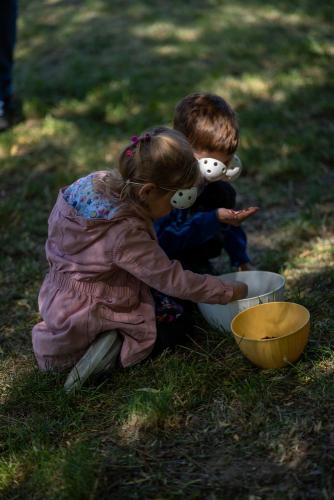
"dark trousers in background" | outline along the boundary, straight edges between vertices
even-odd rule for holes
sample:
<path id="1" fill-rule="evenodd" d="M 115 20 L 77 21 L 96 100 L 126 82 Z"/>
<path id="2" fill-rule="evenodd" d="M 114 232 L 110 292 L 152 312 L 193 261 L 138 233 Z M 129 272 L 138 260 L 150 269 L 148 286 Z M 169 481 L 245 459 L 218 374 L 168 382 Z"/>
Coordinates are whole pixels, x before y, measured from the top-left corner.
<path id="1" fill-rule="evenodd" d="M 11 97 L 13 92 L 12 79 L 12 74 L 14 50 L 16 39 L 16 23 L 18 8 L 18 4 L 17 0 L 0 0 L 0 101 L 3 101 Z"/>
<path id="2" fill-rule="evenodd" d="M 177 345 L 185 345 L 187 342 L 187 336 L 192 334 L 194 323 L 191 312 L 192 310 L 192 304 L 183 302 L 185 311 L 175 320 L 169 323 L 157 323 L 157 338 L 153 350 L 148 358 L 154 358 L 160 355 L 163 351 L 167 349 L 174 352 Z"/>

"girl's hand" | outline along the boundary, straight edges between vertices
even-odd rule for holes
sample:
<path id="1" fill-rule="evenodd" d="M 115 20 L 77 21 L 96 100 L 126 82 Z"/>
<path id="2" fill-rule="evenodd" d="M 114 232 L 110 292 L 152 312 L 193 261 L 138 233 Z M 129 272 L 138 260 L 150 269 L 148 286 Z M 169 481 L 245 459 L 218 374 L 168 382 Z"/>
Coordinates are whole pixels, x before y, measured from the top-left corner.
<path id="1" fill-rule="evenodd" d="M 249 207 L 249 208 L 241 210 L 236 211 L 231 209 L 219 208 L 217 211 L 217 215 L 220 222 L 231 225 L 238 226 L 245 220 L 249 217 L 255 214 L 259 209 L 259 207 Z"/>
<path id="2" fill-rule="evenodd" d="M 242 282 L 237 281 L 232 284 L 233 288 L 233 294 L 231 300 L 231 302 L 235 300 L 240 300 L 246 298 L 248 293 L 248 285 L 243 282 Z"/>

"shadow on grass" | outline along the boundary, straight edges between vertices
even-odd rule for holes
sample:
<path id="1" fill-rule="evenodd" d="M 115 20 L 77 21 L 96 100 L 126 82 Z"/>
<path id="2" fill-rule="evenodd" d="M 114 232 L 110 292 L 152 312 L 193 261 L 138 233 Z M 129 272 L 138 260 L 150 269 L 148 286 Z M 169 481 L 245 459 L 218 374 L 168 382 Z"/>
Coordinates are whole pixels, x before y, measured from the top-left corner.
<path id="1" fill-rule="evenodd" d="M 258 77 L 275 76 L 269 86 L 274 91 L 280 88 L 289 93 L 289 88 L 299 83 L 297 73 L 309 65 L 314 58 L 313 33 L 303 19 L 303 11 L 309 12 L 305 2 L 292 5 L 289 13 L 297 15 L 293 25 L 285 23 L 284 15 L 288 8 L 286 3 L 276 5 L 277 17 L 266 16 L 260 21 L 248 20 L 243 3 L 235 3 L 236 12 L 211 1 L 199 2 L 193 1 L 190 9 L 181 3 L 175 3 L 171 8 L 156 2 L 126 2 L 111 9 L 107 2 L 92 4 L 92 8 L 77 8 L 76 2 L 51 4 L 40 11 L 35 2 L 27 3 L 22 21 L 22 40 L 36 40 L 22 56 L 22 65 L 28 73 L 29 83 L 26 88 L 27 100 L 35 101 L 37 107 L 48 111 L 54 106 L 54 111 L 71 120 L 71 111 L 92 121 L 110 123 L 113 136 L 122 138 L 129 130 L 137 131 L 170 118 L 176 101 L 190 91 L 209 85 L 215 80 L 234 76 L 242 80 L 244 76 L 251 75 Z M 325 54 L 316 61 L 322 75 L 329 71 Z M 265 2 L 253 2 L 258 9 L 261 19 L 261 9 L 266 10 Z M 271 109 L 266 118 L 272 119 Z M 40 43 L 47 38 L 48 44 Z M 284 81 L 284 75 L 291 78 Z"/>
<path id="2" fill-rule="evenodd" d="M 15 488 L 9 478 L 8 494 L 29 493 L 40 487 L 42 498 L 52 498 L 52 494 L 69 499 L 75 490 L 84 498 L 108 498 L 111 494 L 129 498 L 146 498 L 163 493 L 176 496 L 202 494 L 219 494 L 223 487 L 226 498 L 245 497 L 250 494 L 263 495 L 277 493 L 294 498 L 302 486 L 306 498 L 312 498 L 321 491 L 331 491 L 332 443 L 324 438 L 331 428 L 330 415 L 333 409 L 333 354 L 330 348 L 333 338 L 327 337 L 327 343 L 311 343 L 301 361 L 293 367 L 272 371 L 262 371 L 255 368 L 242 357 L 232 340 L 213 333 L 200 342 L 206 350 L 188 354 L 177 353 L 117 374 L 100 388 L 87 388 L 79 397 L 67 398 L 62 389 L 62 378 L 33 371 L 16 376 L 3 409 L 5 445 L 1 451 L 28 472 L 19 479 Z M 330 289 L 327 272 L 312 277 L 319 284 L 325 280 Z M 208 357 L 220 340 L 220 348 L 215 352 L 216 362 Z M 320 332 L 313 332 L 314 339 L 321 337 Z"/>
<path id="3" fill-rule="evenodd" d="M 305 21 L 309 22 L 315 19 L 322 22 L 326 23 L 327 25 L 331 17 L 332 10 L 330 4 L 324 4 L 321 9 L 318 9 L 312 1 L 313 0 L 299 0 L 293 4 L 287 0 L 278 0 L 275 4 L 275 8 L 278 12 L 282 14 L 286 14 L 298 17 L 300 15 L 305 16 Z M 266 4 L 261 0 L 245 0 L 243 3 L 244 7 L 253 8 L 257 8 Z"/>
<path id="4" fill-rule="evenodd" d="M 332 375 L 323 377 L 312 387 L 308 386 L 301 391 L 301 385 L 294 383 L 293 376 L 289 383 L 279 388 L 280 383 L 287 381 L 281 371 L 281 376 L 276 374 L 277 382 L 271 383 L 269 377 L 250 391 L 241 383 L 234 400 L 214 405 L 210 420 L 206 412 L 202 421 L 201 415 L 181 431 L 157 440 L 153 438 L 130 448 L 108 448 L 108 439 L 104 445 L 105 457 L 100 473 L 97 492 L 99 498 L 108 498 L 108 494 L 135 498 L 144 498 L 164 494 L 177 498 L 186 495 L 197 497 L 209 494 L 219 496 L 224 490 L 224 498 L 247 498 L 251 495 L 268 496 L 272 498 L 298 498 L 302 490 L 304 498 L 312 498 L 332 491 L 333 482 L 331 472 L 334 456 L 333 442 L 325 438 L 331 428 L 330 418 L 326 411 L 333 407 L 332 403 L 324 403 L 319 396 L 319 385 L 322 389 L 321 394 L 333 392 Z M 136 493 L 133 488 L 140 484 L 140 493 Z M 310 411 L 314 405 L 318 409 Z"/>
<path id="5" fill-rule="evenodd" d="M 0 436 L 2 460 L 0 467 L 1 475 L 0 488 L 2 498 L 76 498 L 87 498 L 94 487 L 95 475 L 99 465 L 98 448 L 93 429 L 85 426 L 85 414 L 80 400 L 66 396 L 63 389 L 64 376 L 45 374 L 27 368 L 14 378 L 9 394 L 2 405 L 0 420 Z M 94 399 L 94 392 L 87 396 L 91 403 Z M 6 463 L 12 465 L 6 468 Z"/>

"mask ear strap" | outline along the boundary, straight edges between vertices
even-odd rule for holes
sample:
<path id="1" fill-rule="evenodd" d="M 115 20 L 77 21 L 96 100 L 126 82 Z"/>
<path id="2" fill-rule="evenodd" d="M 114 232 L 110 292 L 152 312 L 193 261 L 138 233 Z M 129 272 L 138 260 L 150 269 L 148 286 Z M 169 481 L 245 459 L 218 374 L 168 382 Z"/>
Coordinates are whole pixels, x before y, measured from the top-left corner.
<path id="1" fill-rule="evenodd" d="M 123 187 L 120 193 L 120 200 L 122 201 L 124 196 L 125 196 L 126 191 L 130 183 L 129 179 L 128 178 L 125 182 Z"/>
<path id="2" fill-rule="evenodd" d="M 242 163 L 240 159 L 237 155 L 234 155 L 229 165 L 228 169 L 226 173 L 227 180 L 231 182 L 235 181 L 240 175 L 242 171 Z"/>

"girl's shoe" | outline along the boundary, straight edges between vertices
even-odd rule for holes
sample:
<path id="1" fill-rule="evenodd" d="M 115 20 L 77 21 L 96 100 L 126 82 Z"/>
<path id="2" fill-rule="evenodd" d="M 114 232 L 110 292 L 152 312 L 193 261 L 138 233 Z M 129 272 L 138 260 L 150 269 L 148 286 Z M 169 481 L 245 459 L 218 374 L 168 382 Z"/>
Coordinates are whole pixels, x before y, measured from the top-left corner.
<path id="1" fill-rule="evenodd" d="M 115 367 L 121 349 L 122 341 L 120 336 L 115 330 L 102 333 L 97 337 L 86 352 L 73 368 L 66 379 L 64 386 L 66 393 L 74 392 L 81 388 L 88 378 L 92 376 L 111 369 Z"/>

